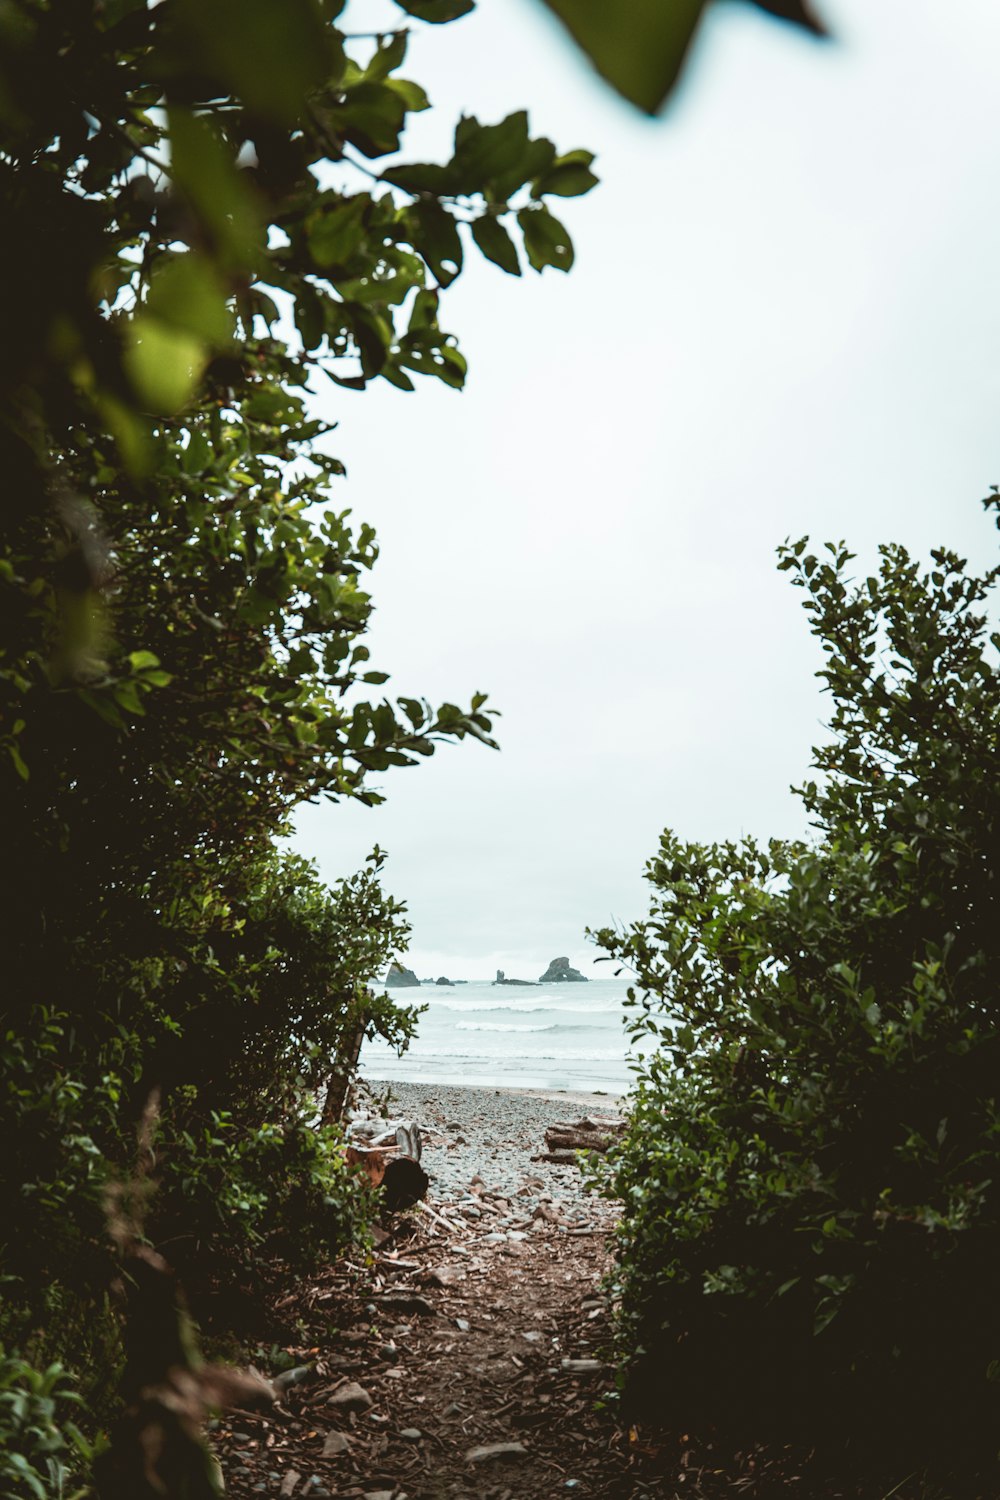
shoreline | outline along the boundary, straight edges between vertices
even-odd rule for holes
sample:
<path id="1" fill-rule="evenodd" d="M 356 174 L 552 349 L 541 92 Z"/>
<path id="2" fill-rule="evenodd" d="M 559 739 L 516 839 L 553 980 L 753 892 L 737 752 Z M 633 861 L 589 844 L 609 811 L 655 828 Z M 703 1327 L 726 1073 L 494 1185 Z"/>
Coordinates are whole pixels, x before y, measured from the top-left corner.
<path id="1" fill-rule="evenodd" d="M 539 1086 L 499 1085 L 484 1083 L 455 1083 L 421 1079 L 393 1080 L 382 1079 L 361 1075 L 357 1082 L 380 1097 L 397 1090 L 426 1089 L 430 1094 L 437 1090 L 462 1091 L 474 1096 L 509 1097 L 521 1099 L 534 1099 L 549 1103 L 569 1103 L 597 1113 L 619 1113 L 626 1094 L 609 1091 Z"/>

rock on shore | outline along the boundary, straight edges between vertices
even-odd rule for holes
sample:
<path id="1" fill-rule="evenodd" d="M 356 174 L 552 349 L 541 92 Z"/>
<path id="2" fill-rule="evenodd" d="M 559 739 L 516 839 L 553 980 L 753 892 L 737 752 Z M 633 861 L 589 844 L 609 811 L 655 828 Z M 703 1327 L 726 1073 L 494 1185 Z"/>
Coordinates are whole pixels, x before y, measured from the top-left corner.
<path id="1" fill-rule="evenodd" d="M 414 972 L 395 961 L 390 967 L 385 980 L 386 987 L 418 987 L 420 982 Z"/>
<path id="2" fill-rule="evenodd" d="M 570 966 L 568 957 L 562 956 L 552 959 L 545 973 L 540 976 L 539 983 L 566 982 L 589 982 L 586 976 Z"/>

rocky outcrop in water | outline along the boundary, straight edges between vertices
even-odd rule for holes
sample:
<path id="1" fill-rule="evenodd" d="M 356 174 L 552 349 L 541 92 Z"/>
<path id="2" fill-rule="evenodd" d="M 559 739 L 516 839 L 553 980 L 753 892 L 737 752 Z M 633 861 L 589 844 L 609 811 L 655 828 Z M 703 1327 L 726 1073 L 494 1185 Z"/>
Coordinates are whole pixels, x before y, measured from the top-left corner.
<path id="1" fill-rule="evenodd" d="M 420 982 L 414 972 L 395 961 L 390 967 L 385 981 L 386 987 L 418 987 Z"/>
<path id="2" fill-rule="evenodd" d="M 570 965 L 567 956 L 552 958 L 546 972 L 538 979 L 541 984 L 556 982 L 589 982 L 588 978 Z"/>
<path id="3" fill-rule="evenodd" d="M 503 970 L 498 969 L 494 985 L 534 986 L 534 981 L 526 981 L 518 979 L 507 978 Z"/>

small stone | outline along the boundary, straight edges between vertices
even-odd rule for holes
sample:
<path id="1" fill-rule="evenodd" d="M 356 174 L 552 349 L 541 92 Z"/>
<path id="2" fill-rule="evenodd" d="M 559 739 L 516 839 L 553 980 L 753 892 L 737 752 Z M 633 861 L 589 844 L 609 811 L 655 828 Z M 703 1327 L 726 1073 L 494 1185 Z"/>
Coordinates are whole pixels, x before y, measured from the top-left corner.
<path id="1" fill-rule="evenodd" d="M 530 1343 L 536 1343 L 540 1341 L 542 1336 L 540 1332 L 536 1330 L 531 1330 L 527 1331 L 523 1331 L 521 1335 L 524 1340 Z"/>
<path id="2" fill-rule="evenodd" d="M 326 1403 L 340 1411 L 353 1412 L 367 1411 L 374 1404 L 372 1398 L 367 1391 L 356 1382 L 349 1382 L 330 1395 Z"/>
<path id="3" fill-rule="evenodd" d="M 431 1269 L 428 1273 L 426 1279 L 428 1285 L 446 1288 L 454 1285 L 464 1280 L 466 1275 L 464 1268 L 449 1266 L 442 1266 Z"/>
<path id="4" fill-rule="evenodd" d="M 465 1333 L 469 1332 L 471 1328 L 470 1322 L 466 1319 L 461 1317 L 454 1318 L 455 1325 L 458 1330 Z"/>
<path id="5" fill-rule="evenodd" d="M 526 1232 L 514 1229 L 507 1230 L 507 1237 L 509 1241 L 517 1242 L 525 1240 L 527 1237 Z"/>
<path id="6" fill-rule="evenodd" d="M 429 1316 L 436 1315 L 436 1307 L 425 1298 L 415 1294 L 403 1292 L 391 1292 L 383 1295 L 380 1300 L 380 1305 L 383 1310 Z"/>
<path id="7" fill-rule="evenodd" d="M 314 1373 L 315 1368 L 314 1364 L 306 1364 L 276 1374 L 272 1379 L 271 1384 L 277 1392 L 281 1393 L 308 1380 Z"/>
<path id="8" fill-rule="evenodd" d="M 401 1429 L 399 1436 L 410 1441 L 420 1441 L 423 1435 L 421 1431 L 414 1427 Z"/>
<path id="9" fill-rule="evenodd" d="M 298 1472 L 293 1469 L 286 1472 L 281 1481 L 280 1490 L 281 1497 L 287 1497 L 292 1495 L 301 1477 Z"/>
<path id="10" fill-rule="evenodd" d="M 460 1415 L 463 1409 L 461 1405 L 456 1402 L 452 1402 L 444 1409 L 443 1414 L 444 1418 L 449 1418 Z"/>
<path id="11" fill-rule="evenodd" d="M 349 1450 L 350 1442 L 346 1435 L 337 1431 L 329 1431 L 325 1438 L 322 1453 L 323 1458 L 329 1458 L 337 1456 Z"/>
<path id="12" fill-rule="evenodd" d="M 562 1369 L 567 1372 L 577 1374 L 590 1374 L 603 1372 L 604 1366 L 599 1360 L 591 1358 L 564 1358 L 561 1362 Z"/>
<path id="13" fill-rule="evenodd" d="M 466 1454 L 466 1462 L 474 1464 L 487 1463 L 527 1457 L 527 1450 L 521 1442 L 500 1442 L 473 1447 Z"/>

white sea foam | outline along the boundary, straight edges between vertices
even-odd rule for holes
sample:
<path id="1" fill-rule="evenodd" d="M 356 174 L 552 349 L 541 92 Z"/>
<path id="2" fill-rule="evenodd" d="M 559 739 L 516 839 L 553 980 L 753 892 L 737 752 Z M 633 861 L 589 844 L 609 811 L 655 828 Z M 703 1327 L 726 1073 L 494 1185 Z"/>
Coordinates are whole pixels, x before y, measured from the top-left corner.
<path id="1" fill-rule="evenodd" d="M 464 984 L 460 991 L 430 985 L 395 995 L 401 1004 L 416 1002 L 426 1007 L 418 1022 L 417 1036 L 401 1059 L 383 1043 L 366 1044 L 361 1066 L 370 1077 L 404 1081 L 475 1082 L 514 1086 L 599 1089 L 620 1093 L 629 1087 L 633 1077 L 628 1063 L 628 1041 L 623 1023 L 628 1014 L 625 1004 L 627 984 L 620 980 L 596 980 L 585 985 L 537 987 L 520 994 L 502 991 L 490 982 Z"/>

